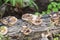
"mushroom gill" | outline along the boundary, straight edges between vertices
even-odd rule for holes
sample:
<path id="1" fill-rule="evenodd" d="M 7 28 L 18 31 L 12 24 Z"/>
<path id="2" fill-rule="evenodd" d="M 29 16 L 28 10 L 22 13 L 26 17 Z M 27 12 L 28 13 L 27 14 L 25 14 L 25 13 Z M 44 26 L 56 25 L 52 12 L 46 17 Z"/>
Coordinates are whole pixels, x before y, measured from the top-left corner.
<path id="1" fill-rule="evenodd" d="M 42 22 L 42 20 L 40 16 L 35 16 L 37 17 L 33 17 L 32 22 L 31 20 L 32 24 L 36 25 L 40 25 Z"/>
<path id="2" fill-rule="evenodd" d="M 33 31 L 31 29 L 26 26 L 24 26 L 21 31 L 24 35 L 28 35 Z"/>
<path id="3" fill-rule="evenodd" d="M 22 15 L 22 19 L 27 21 L 32 20 L 33 16 L 32 18 L 32 14 L 25 13 L 27 14 Z"/>
<path id="4" fill-rule="evenodd" d="M 6 25 L 10 26 L 14 25 L 17 21 L 17 18 L 13 16 L 9 16 L 7 17 L 6 17 L 2 19 L 1 20 L 2 23 Z"/>

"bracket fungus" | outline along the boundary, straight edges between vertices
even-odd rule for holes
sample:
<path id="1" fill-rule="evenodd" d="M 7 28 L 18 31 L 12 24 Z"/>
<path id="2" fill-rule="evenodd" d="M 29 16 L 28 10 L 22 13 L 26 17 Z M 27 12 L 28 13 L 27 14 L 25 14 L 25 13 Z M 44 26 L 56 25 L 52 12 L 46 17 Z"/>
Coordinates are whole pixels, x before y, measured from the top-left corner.
<path id="1" fill-rule="evenodd" d="M 32 14 L 24 14 L 22 17 L 22 19 L 31 23 L 35 25 L 40 25 L 42 22 L 41 15 L 37 16 Z"/>
<path id="2" fill-rule="evenodd" d="M 42 21 L 40 14 L 39 16 L 35 16 L 34 14 L 32 21 L 31 20 L 32 24 L 37 25 L 41 25 Z"/>
<path id="3" fill-rule="evenodd" d="M 7 34 L 8 30 L 6 26 L 1 26 L 0 29 L 0 33 L 3 35 Z"/>
<path id="4" fill-rule="evenodd" d="M 22 15 L 22 19 L 26 21 L 28 21 L 32 20 L 33 16 L 32 18 L 33 15 L 31 14 L 25 13 L 27 14 Z"/>
<path id="5" fill-rule="evenodd" d="M 13 16 L 10 16 L 6 17 L 2 19 L 1 20 L 2 23 L 9 26 L 13 26 L 17 21 L 17 18 Z"/>
<path id="6" fill-rule="evenodd" d="M 59 25 L 59 17 L 58 13 L 53 13 L 55 12 L 51 13 L 50 17 L 51 15 L 51 22 L 55 25 Z"/>
<path id="7" fill-rule="evenodd" d="M 23 26 L 22 30 L 21 31 L 24 35 L 28 35 L 33 31 L 31 29 L 26 26 Z"/>

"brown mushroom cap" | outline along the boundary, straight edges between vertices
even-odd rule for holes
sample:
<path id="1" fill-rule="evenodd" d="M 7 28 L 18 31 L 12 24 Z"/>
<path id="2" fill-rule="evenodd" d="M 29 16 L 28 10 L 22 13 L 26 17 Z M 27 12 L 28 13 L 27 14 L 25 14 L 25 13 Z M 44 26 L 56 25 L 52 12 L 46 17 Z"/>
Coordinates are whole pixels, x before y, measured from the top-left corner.
<path id="1" fill-rule="evenodd" d="M 9 20 L 9 21 L 8 25 L 11 26 L 9 25 L 13 25 L 17 22 L 17 18 L 13 16 L 11 16 Z"/>
<path id="2" fill-rule="evenodd" d="M 21 31 L 24 35 L 28 35 L 33 31 L 31 29 L 26 26 L 24 26 Z"/>
<path id="3" fill-rule="evenodd" d="M 47 37 L 53 34 L 49 33 L 45 35 L 47 36 L 45 37 Z"/>
<path id="4" fill-rule="evenodd" d="M 35 25 L 40 25 L 42 22 L 42 20 L 34 20 L 31 22 Z"/>
<path id="5" fill-rule="evenodd" d="M 3 35 L 7 34 L 8 30 L 9 29 L 5 26 L 1 26 L 0 29 L 0 33 Z"/>
<path id="6" fill-rule="evenodd" d="M 53 13 L 55 14 L 49 16 L 51 16 L 51 22 L 56 25 L 57 25 L 59 21 L 59 17 L 58 13 Z"/>
<path id="7" fill-rule="evenodd" d="M 27 29 L 23 32 L 25 35 L 29 35 L 31 33 L 31 29 L 29 28 Z"/>
<path id="8" fill-rule="evenodd" d="M 2 19 L 1 20 L 2 23 L 6 25 L 10 26 L 14 25 L 17 21 L 17 18 L 13 16 L 9 16 L 7 17 L 6 17 Z"/>
<path id="9" fill-rule="evenodd" d="M 51 16 L 51 20 L 50 21 L 55 25 L 59 25 L 59 14 L 57 13 L 52 14 L 54 15 L 49 15 Z"/>
<path id="10" fill-rule="evenodd" d="M 58 19 L 59 17 L 58 13 L 54 13 L 56 14 L 52 14 L 50 15 L 52 19 Z"/>
<path id="11" fill-rule="evenodd" d="M 40 35 L 43 37 L 47 37 L 52 35 L 50 32 L 49 33 L 45 33 L 47 34 L 43 33 Z"/>
<path id="12" fill-rule="evenodd" d="M 1 22 L 6 25 L 8 24 L 7 20 L 5 19 L 1 19 Z"/>
<path id="13" fill-rule="evenodd" d="M 33 19 L 32 14 L 27 14 L 29 13 L 25 14 L 22 16 L 22 19 L 27 21 L 32 19 L 32 17 Z"/>
<path id="14" fill-rule="evenodd" d="M 22 17 L 22 19 L 28 21 L 33 24 L 36 25 L 40 25 L 42 23 L 41 16 L 42 15 L 37 16 L 32 14 L 24 14 Z"/>
<path id="15" fill-rule="evenodd" d="M 36 16 L 35 18 L 34 16 L 31 22 L 35 25 L 40 25 L 42 22 L 42 20 L 40 16 Z"/>

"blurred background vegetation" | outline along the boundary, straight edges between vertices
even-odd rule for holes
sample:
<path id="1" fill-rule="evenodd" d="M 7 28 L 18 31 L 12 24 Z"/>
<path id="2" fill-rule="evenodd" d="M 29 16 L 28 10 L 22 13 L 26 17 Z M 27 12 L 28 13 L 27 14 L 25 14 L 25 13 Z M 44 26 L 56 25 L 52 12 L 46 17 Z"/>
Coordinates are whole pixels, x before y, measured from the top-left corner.
<path id="1" fill-rule="evenodd" d="M 52 12 L 56 12 L 60 11 L 60 0 L 0 0 L 0 10 L 3 4 L 6 4 L 5 7 L 6 5 L 6 10 L 5 11 L 9 16 L 11 13 L 11 11 L 13 11 L 12 15 L 14 12 L 17 13 L 21 16 L 23 14 L 29 12 L 27 13 L 31 12 L 30 13 L 36 12 L 40 12 L 40 14 L 45 15 L 46 14 L 50 14 Z M 13 9 L 16 8 L 18 9 L 18 11 Z M 6 15 L 5 13 L 4 15 Z M 14 15 L 16 15 L 15 13 Z M 8 5 L 8 6 L 7 7 L 7 5 Z M 16 12 L 16 11 L 17 11 L 18 12 Z M 8 13 L 9 13 L 10 14 L 8 14 Z"/>

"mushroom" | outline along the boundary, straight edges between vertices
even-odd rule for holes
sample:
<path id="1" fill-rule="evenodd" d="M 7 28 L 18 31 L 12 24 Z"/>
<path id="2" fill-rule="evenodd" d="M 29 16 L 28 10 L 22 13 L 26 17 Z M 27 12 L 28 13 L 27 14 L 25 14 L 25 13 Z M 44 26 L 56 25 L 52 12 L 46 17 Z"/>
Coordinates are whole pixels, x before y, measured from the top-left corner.
<path id="1" fill-rule="evenodd" d="M 31 22 L 35 25 L 41 25 L 42 21 L 41 16 L 35 16 L 34 14 L 32 21 Z"/>
<path id="2" fill-rule="evenodd" d="M 31 29 L 26 26 L 23 26 L 22 30 L 21 31 L 24 35 L 28 35 L 33 31 Z"/>
<path id="3" fill-rule="evenodd" d="M 32 14 L 27 14 L 29 13 L 25 14 L 22 16 L 22 19 L 27 21 L 35 25 L 40 25 L 42 23 L 41 16 L 42 15 L 37 16 Z"/>
<path id="4" fill-rule="evenodd" d="M 60 17 L 60 10 L 58 13 L 59 19 Z"/>
<path id="5" fill-rule="evenodd" d="M 22 19 L 27 21 L 32 20 L 33 16 L 32 18 L 32 14 L 25 13 L 27 14 L 22 15 Z"/>
<path id="6" fill-rule="evenodd" d="M 52 19 L 58 19 L 59 17 L 58 13 L 53 13 L 50 15 Z"/>
<path id="7" fill-rule="evenodd" d="M 17 18 L 13 16 L 11 16 L 9 20 L 8 25 L 10 26 L 14 25 L 17 21 Z"/>
<path id="8" fill-rule="evenodd" d="M 1 26 L 0 29 L 0 33 L 3 35 L 7 34 L 8 30 L 6 26 Z"/>
<path id="9" fill-rule="evenodd" d="M 51 15 L 51 22 L 56 25 L 58 25 L 59 21 L 59 17 L 58 13 L 53 13 L 55 12 L 51 13 L 50 17 Z"/>
<path id="10" fill-rule="evenodd" d="M 0 20 L 3 24 L 7 25 L 8 23 L 7 19 L 4 18 Z"/>
<path id="11" fill-rule="evenodd" d="M 47 34 L 43 33 L 40 35 L 43 37 L 49 38 L 47 37 L 53 35 L 49 32 L 50 33 L 45 33 Z"/>
<path id="12" fill-rule="evenodd" d="M 2 19 L 1 20 L 2 23 L 6 25 L 10 26 L 14 25 L 17 21 L 17 18 L 13 16 L 9 16 L 7 17 L 6 17 Z"/>
<path id="13" fill-rule="evenodd" d="M 58 26 L 59 25 L 60 27 L 60 12 L 58 12 L 59 18 Z"/>
<path id="14" fill-rule="evenodd" d="M 43 32 L 41 35 L 42 36 L 41 40 L 49 40 Z"/>

